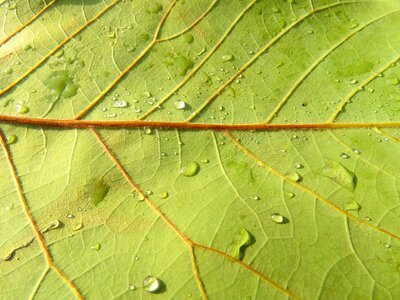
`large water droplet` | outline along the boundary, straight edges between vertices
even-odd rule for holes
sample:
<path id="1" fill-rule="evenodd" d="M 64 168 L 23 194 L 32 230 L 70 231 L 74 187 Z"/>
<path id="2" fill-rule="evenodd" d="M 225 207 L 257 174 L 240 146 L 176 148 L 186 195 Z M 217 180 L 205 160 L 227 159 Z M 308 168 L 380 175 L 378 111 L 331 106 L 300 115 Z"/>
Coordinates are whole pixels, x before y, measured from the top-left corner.
<path id="1" fill-rule="evenodd" d="M 200 168 L 199 164 L 196 162 L 191 162 L 181 168 L 180 172 L 183 176 L 190 177 L 194 176 L 199 172 Z"/>
<path id="2" fill-rule="evenodd" d="M 229 61 L 233 61 L 234 60 L 234 56 L 231 54 L 225 54 L 223 55 L 222 56 L 222 60 L 225 62 Z"/>
<path id="3" fill-rule="evenodd" d="M 324 176 L 329 178 L 339 184 L 350 190 L 354 190 L 356 185 L 356 177 L 354 173 L 350 171 L 340 164 L 336 162 L 331 160 L 327 160 L 325 165 L 321 173 Z"/>
<path id="4" fill-rule="evenodd" d="M 174 103 L 174 108 L 178 110 L 184 110 L 186 106 L 186 103 L 184 101 L 180 100 L 176 100 Z"/>
<path id="5" fill-rule="evenodd" d="M 78 87 L 69 76 L 67 72 L 65 71 L 57 71 L 59 72 L 52 73 L 44 82 L 52 91 L 52 92 L 56 94 L 57 97 L 61 96 L 64 98 L 69 98 L 76 95 Z"/>
<path id="6" fill-rule="evenodd" d="M 302 178 L 301 175 L 300 175 L 296 172 L 288 172 L 286 176 L 291 180 L 297 182 L 301 181 Z"/>
<path id="7" fill-rule="evenodd" d="M 48 231 L 60 228 L 64 225 L 63 224 L 59 219 L 55 219 L 51 221 L 48 224 L 41 232 L 44 233 L 48 232 Z"/>
<path id="8" fill-rule="evenodd" d="M 7 138 L 7 144 L 9 145 L 13 144 L 17 142 L 17 136 L 14 134 L 10 134 L 12 135 L 8 135 Z"/>
<path id="9" fill-rule="evenodd" d="M 102 201 L 103 201 L 107 194 L 110 188 L 108 185 L 106 185 L 102 179 L 98 180 L 93 180 L 86 185 L 85 188 L 85 193 L 87 198 L 96 206 Z"/>
<path id="10" fill-rule="evenodd" d="M 175 60 L 175 64 L 178 68 L 178 74 L 182 76 L 184 76 L 187 72 L 190 69 L 194 66 L 194 62 L 188 58 L 184 56 L 177 56 L 179 57 Z"/>
<path id="11" fill-rule="evenodd" d="M 143 286 L 146 291 L 151 293 L 155 293 L 159 291 L 161 287 L 161 281 L 157 278 L 153 276 L 150 275 L 146 277 L 143 282 Z"/>
<path id="12" fill-rule="evenodd" d="M 243 228 L 236 234 L 233 240 L 231 245 L 232 245 L 231 255 L 237 259 L 242 260 L 245 254 L 246 248 L 253 244 L 254 244 L 255 240 L 251 233 L 245 229 Z"/>
<path id="13" fill-rule="evenodd" d="M 277 213 L 273 213 L 271 216 L 271 220 L 276 223 L 279 224 L 280 224 L 284 223 L 285 219 L 281 214 Z"/>
<path id="14" fill-rule="evenodd" d="M 193 39 L 193 35 L 189 34 L 185 34 L 187 35 L 184 35 L 184 41 L 189 44 L 193 42 L 194 38 Z"/>

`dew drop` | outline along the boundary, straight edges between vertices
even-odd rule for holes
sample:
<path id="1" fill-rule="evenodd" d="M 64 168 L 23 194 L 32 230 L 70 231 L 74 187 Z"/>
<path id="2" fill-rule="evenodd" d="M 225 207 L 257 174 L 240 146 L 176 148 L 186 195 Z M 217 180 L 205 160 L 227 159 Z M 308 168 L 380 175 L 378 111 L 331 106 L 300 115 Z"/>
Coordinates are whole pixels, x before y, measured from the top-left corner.
<path id="1" fill-rule="evenodd" d="M 85 188 L 85 192 L 87 199 L 88 199 L 96 206 L 101 202 L 103 201 L 109 191 L 110 187 L 101 179 L 99 180 L 93 180 L 86 185 Z"/>
<path id="2" fill-rule="evenodd" d="M 83 228 L 83 223 L 79 222 L 80 223 L 76 223 L 73 228 L 74 231 L 78 231 Z"/>
<path id="3" fill-rule="evenodd" d="M 337 183 L 350 190 L 354 190 L 356 185 L 356 177 L 354 173 L 350 171 L 340 164 L 336 162 L 331 160 L 327 160 L 325 165 L 321 172 L 322 175 L 329 178 Z"/>
<path id="4" fill-rule="evenodd" d="M 353 200 L 349 201 L 348 201 L 345 206 L 345 210 L 347 211 L 351 210 L 358 211 L 361 209 L 361 205 L 357 202 Z"/>
<path id="5" fill-rule="evenodd" d="M 44 82 L 47 86 L 57 97 L 61 96 L 64 98 L 69 98 L 75 96 L 77 92 L 78 88 L 78 87 L 67 73 L 66 71 L 59 71 L 51 74 L 48 78 L 44 80 Z"/>
<path id="6" fill-rule="evenodd" d="M 29 108 L 26 106 L 22 104 L 16 104 L 17 110 L 17 114 L 25 114 L 29 112 Z"/>
<path id="7" fill-rule="evenodd" d="M 231 54 L 226 54 L 222 55 L 222 60 L 225 62 L 232 61 L 234 60 L 234 56 Z"/>
<path id="8" fill-rule="evenodd" d="M 162 192 L 157 196 L 161 199 L 166 199 L 169 195 L 170 194 L 166 191 L 164 191 Z"/>
<path id="9" fill-rule="evenodd" d="M 96 243 L 90 248 L 96 251 L 99 251 L 101 248 L 101 244 L 100 243 Z"/>
<path id="10" fill-rule="evenodd" d="M 128 103 L 126 101 L 122 100 L 123 101 L 117 101 L 113 103 L 113 107 L 118 108 L 124 108 L 128 106 Z"/>
<path id="11" fill-rule="evenodd" d="M 348 159 L 351 157 L 349 155 L 345 153 L 341 153 L 340 155 L 342 159 Z"/>
<path id="12" fill-rule="evenodd" d="M 51 221 L 50 221 L 46 227 L 40 232 L 45 233 L 51 230 L 58 229 L 56 228 L 60 228 L 64 225 L 62 223 L 59 219 L 55 219 Z"/>
<path id="13" fill-rule="evenodd" d="M 283 216 L 278 213 L 273 213 L 271 216 L 271 220 L 276 223 L 281 224 L 283 223 L 285 219 L 284 218 Z"/>
<path id="14" fill-rule="evenodd" d="M 349 83 L 352 84 L 357 84 L 358 82 L 358 80 L 356 79 L 353 79 L 349 80 Z"/>
<path id="15" fill-rule="evenodd" d="M 75 216 L 75 215 L 72 214 L 72 213 L 68 213 L 67 212 L 66 217 L 71 219 L 76 217 Z"/>
<path id="16" fill-rule="evenodd" d="M 193 42 L 194 38 L 193 35 L 189 34 L 185 34 L 187 35 L 183 35 L 185 36 L 183 37 L 185 42 L 189 44 Z"/>
<path id="17" fill-rule="evenodd" d="M 286 176 L 291 180 L 297 182 L 301 181 L 302 179 L 301 175 L 300 175 L 296 172 L 288 172 Z"/>
<path id="18" fill-rule="evenodd" d="M 353 152 L 357 154 L 361 154 L 361 151 L 358 149 L 353 149 Z"/>
<path id="19" fill-rule="evenodd" d="M 7 136 L 7 144 L 9 145 L 13 144 L 17 142 L 17 136 L 14 134 L 10 134 L 12 135 Z"/>
<path id="20" fill-rule="evenodd" d="M 148 135 L 152 134 L 152 129 L 149 127 L 144 127 L 144 132 L 147 136 Z"/>
<path id="21" fill-rule="evenodd" d="M 289 198 L 294 198 L 295 196 L 296 195 L 292 192 L 288 192 L 287 195 Z"/>
<path id="22" fill-rule="evenodd" d="M 184 101 L 180 100 L 176 100 L 174 103 L 174 108 L 177 110 L 184 110 L 186 106 L 186 103 Z"/>
<path id="23" fill-rule="evenodd" d="M 199 164 L 196 162 L 191 162 L 181 168 L 180 173 L 181 174 L 186 177 L 192 177 L 196 175 L 199 172 L 200 168 Z"/>
<path id="24" fill-rule="evenodd" d="M 253 200 L 260 200 L 260 197 L 257 195 L 252 195 L 251 198 Z"/>
<path id="25" fill-rule="evenodd" d="M 235 258 L 241 260 L 244 258 L 245 252 L 248 247 L 255 243 L 255 240 L 252 234 L 247 230 L 243 228 L 235 235 L 231 244 L 231 249 L 230 254 Z"/>
<path id="26" fill-rule="evenodd" d="M 129 290 L 136 290 L 136 287 L 134 285 L 130 284 L 128 287 Z"/>
<path id="27" fill-rule="evenodd" d="M 302 169 L 304 166 L 300 163 L 295 163 L 294 166 L 296 169 Z"/>
<path id="28" fill-rule="evenodd" d="M 144 290 L 151 293 L 155 293 L 160 290 L 161 286 L 161 283 L 159 279 L 153 276 L 149 275 L 144 279 L 143 284 Z"/>

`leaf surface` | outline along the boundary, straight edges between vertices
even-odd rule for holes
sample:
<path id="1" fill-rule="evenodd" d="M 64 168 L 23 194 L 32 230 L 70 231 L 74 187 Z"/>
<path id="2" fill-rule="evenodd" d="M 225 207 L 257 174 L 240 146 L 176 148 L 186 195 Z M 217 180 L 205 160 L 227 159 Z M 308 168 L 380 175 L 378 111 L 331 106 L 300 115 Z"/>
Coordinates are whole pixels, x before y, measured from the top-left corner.
<path id="1" fill-rule="evenodd" d="M 400 7 L 398 1 L 366 1 L 178 0 L 108 0 L 0 1 L 0 126 L 1 132 L 0 183 L 0 296 L 6 299 L 82 299 L 154 299 L 387 299 L 400 297 L 399 198 L 400 140 L 398 136 L 400 100 L 400 39 L 398 34 Z M 148 275 L 158 278 L 159 287 L 152 294 L 142 284 Z"/>

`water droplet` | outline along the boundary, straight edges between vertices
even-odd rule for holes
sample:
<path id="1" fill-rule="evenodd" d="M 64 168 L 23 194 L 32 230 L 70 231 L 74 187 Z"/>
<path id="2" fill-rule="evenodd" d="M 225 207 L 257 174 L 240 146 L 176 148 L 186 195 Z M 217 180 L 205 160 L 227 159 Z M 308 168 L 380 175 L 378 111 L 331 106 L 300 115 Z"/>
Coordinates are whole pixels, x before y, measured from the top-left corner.
<path id="1" fill-rule="evenodd" d="M 204 159 L 203 158 L 202 163 L 206 163 L 204 164 L 209 163 L 209 160 L 208 159 Z"/>
<path id="2" fill-rule="evenodd" d="M 66 217 L 71 219 L 76 217 L 75 216 L 75 215 L 72 214 L 72 213 L 68 213 L 67 212 Z"/>
<path id="3" fill-rule="evenodd" d="M 161 283 L 159 279 L 153 276 L 149 275 L 144 279 L 143 284 L 144 289 L 148 292 L 153 293 L 158 292 L 161 287 Z"/>
<path id="4" fill-rule="evenodd" d="M 63 224 L 59 219 L 55 219 L 51 221 L 50 221 L 46 227 L 40 232 L 45 233 L 51 230 L 58 229 L 56 228 L 60 228 L 64 225 Z"/>
<path id="5" fill-rule="evenodd" d="M 358 211 L 361 209 L 361 205 L 357 202 L 353 200 L 349 201 L 348 201 L 345 206 L 345 210 L 347 211 L 351 210 Z"/>
<path id="6" fill-rule="evenodd" d="M 286 176 L 291 180 L 297 182 L 301 181 L 302 179 L 301 175 L 300 175 L 296 172 L 288 172 Z"/>
<path id="7" fill-rule="evenodd" d="M 17 142 L 17 136 L 14 134 L 10 134 L 12 135 L 7 136 L 7 144 L 9 145 L 13 144 Z"/>
<path id="8" fill-rule="evenodd" d="M 169 195 L 170 194 L 166 191 L 164 191 L 160 193 L 158 197 L 161 199 L 166 199 Z"/>
<path id="9" fill-rule="evenodd" d="M 294 198 L 295 196 L 296 195 L 292 192 L 288 192 L 287 195 L 289 198 Z"/>
<path id="10" fill-rule="evenodd" d="M 80 223 L 76 223 L 73 228 L 74 231 L 77 231 L 83 228 L 83 223 L 79 222 Z"/>
<path id="11" fill-rule="evenodd" d="M 271 220 L 276 223 L 280 224 L 284 223 L 285 220 L 283 216 L 278 213 L 273 213 L 271 216 Z"/>
<path id="12" fill-rule="evenodd" d="M 260 197 L 256 195 L 252 195 L 251 198 L 253 200 L 260 200 Z"/>
<path id="13" fill-rule="evenodd" d="M 184 110 L 186 106 L 186 103 L 184 101 L 180 100 L 176 100 L 174 103 L 174 108 L 178 110 Z"/>
<path id="14" fill-rule="evenodd" d="M 147 136 L 148 135 L 152 134 L 152 129 L 149 127 L 144 127 L 144 132 Z"/>
<path id="15" fill-rule="evenodd" d="M 126 101 L 122 100 L 123 101 L 116 101 L 113 103 L 113 107 L 118 108 L 124 108 L 128 106 L 128 103 Z"/>
<path id="16" fill-rule="evenodd" d="M 296 169 L 302 169 L 304 166 L 300 163 L 295 163 L 294 166 Z"/>
<path id="17" fill-rule="evenodd" d="M 16 104 L 17 110 L 17 114 L 25 114 L 29 112 L 29 108 L 26 106 L 22 104 Z"/>
<path id="18" fill-rule="evenodd" d="M 13 73 L 13 69 L 11 67 L 7 67 L 9 68 L 5 69 L 5 74 L 9 75 Z"/>
<path id="19" fill-rule="evenodd" d="M 129 290 L 136 290 L 136 287 L 134 285 L 130 284 L 128 287 Z"/>
<path id="20" fill-rule="evenodd" d="M 352 84 L 357 84 L 358 82 L 358 80 L 356 79 L 353 79 L 349 80 L 349 83 Z"/>
<path id="21" fill-rule="evenodd" d="M 78 88 L 78 87 L 71 78 L 66 71 L 59 71 L 51 74 L 48 78 L 44 80 L 44 82 L 47 86 L 57 97 L 61 96 L 64 98 L 69 98 L 75 96 L 77 92 Z"/>
<path id="22" fill-rule="evenodd" d="M 327 160 L 325 165 L 321 173 L 323 176 L 327 177 L 346 188 L 352 190 L 354 190 L 356 185 L 356 177 L 354 173 L 350 171 L 340 164 L 336 162 L 331 160 Z"/>
<path id="23" fill-rule="evenodd" d="M 251 233 L 247 230 L 243 228 L 235 235 L 231 244 L 231 249 L 230 253 L 233 257 L 237 259 L 242 260 L 245 254 L 246 249 L 251 245 L 254 244 L 255 240 Z"/>
<path id="24" fill-rule="evenodd" d="M 85 188 L 85 193 L 87 198 L 96 206 L 102 201 L 103 201 L 107 194 L 110 188 L 102 179 L 98 180 L 93 180 L 86 185 Z"/>
<path id="25" fill-rule="evenodd" d="M 349 159 L 351 157 L 345 153 L 342 153 L 340 154 L 341 158 L 345 159 Z"/>
<path id="26" fill-rule="evenodd" d="M 194 66 L 194 62 L 188 58 L 184 56 L 178 56 L 177 60 L 176 58 L 175 60 L 175 64 L 178 68 L 178 73 L 179 75 L 184 76 L 187 72 L 190 69 Z"/>
<path id="27" fill-rule="evenodd" d="M 190 177 L 194 176 L 199 172 L 200 168 L 199 164 L 196 162 L 190 162 L 185 166 L 181 168 L 180 173 L 181 174 L 186 177 Z"/>
<path id="28" fill-rule="evenodd" d="M 222 60 L 225 62 L 229 61 L 233 61 L 234 60 L 234 56 L 231 54 L 225 54 L 223 55 L 222 56 Z"/>
<path id="29" fill-rule="evenodd" d="M 189 34 L 185 34 L 187 35 L 183 35 L 185 36 L 183 37 L 185 42 L 189 44 L 193 42 L 194 38 L 193 35 Z"/>
<path id="30" fill-rule="evenodd" d="M 156 2 L 152 2 L 152 3 L 147 2 L 146 8 L 146 12 L 153 14 L 156 14 L 160 12 L 163 8 L 163 7 L 160 3 Z"/>
<path id="31" fill-rule="evenodd" d="M 96 251 L 99 251 L 101 248 L 101 244 L 97 243 L 95 244 L 90 248 Z"/>
<path id="32" fill-rule="evenodd" d="M 358 149 L 352 149 L 354 153 L 359 154 L 361 154 L 361 151 Z"/>

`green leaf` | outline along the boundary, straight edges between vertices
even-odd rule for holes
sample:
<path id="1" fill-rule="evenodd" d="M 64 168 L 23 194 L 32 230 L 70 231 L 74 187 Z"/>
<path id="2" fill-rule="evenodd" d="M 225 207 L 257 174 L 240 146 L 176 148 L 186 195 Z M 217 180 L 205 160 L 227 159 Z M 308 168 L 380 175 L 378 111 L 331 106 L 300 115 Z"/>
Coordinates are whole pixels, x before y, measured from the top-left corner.
<path id="1" fill-rule="evenodd" d="M 107 299 L 116 298 L 139 299 L 396 299 L 400 297 L 399 171 L 400 167 L 400 76 L 399 1 L 257 0 L 104 0 L 0 0 L 0 242 L 0 299 Z"/>

